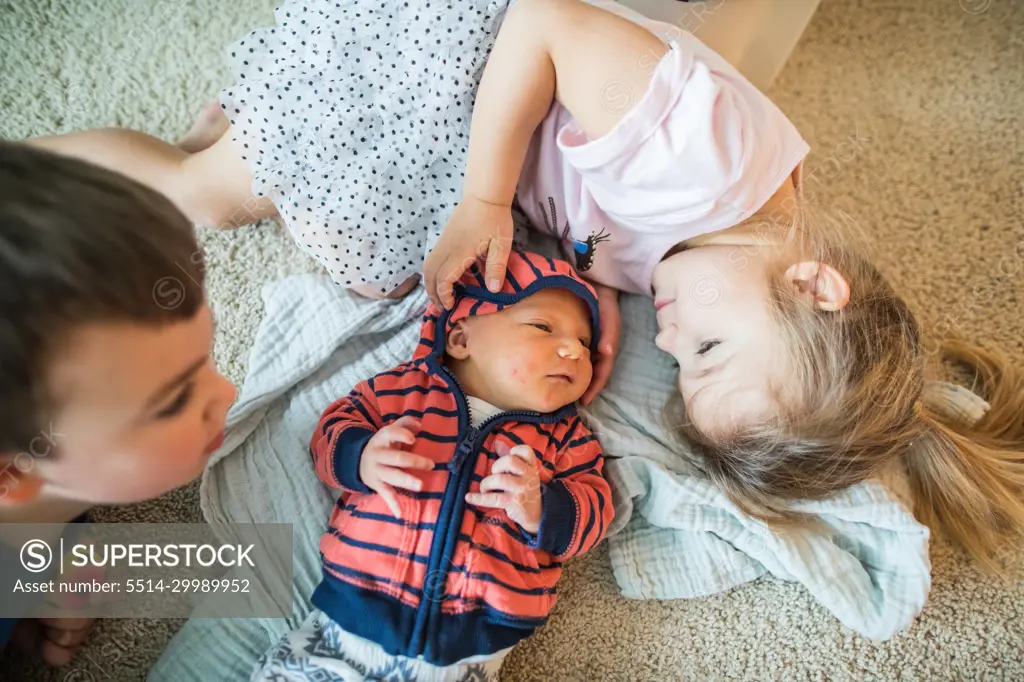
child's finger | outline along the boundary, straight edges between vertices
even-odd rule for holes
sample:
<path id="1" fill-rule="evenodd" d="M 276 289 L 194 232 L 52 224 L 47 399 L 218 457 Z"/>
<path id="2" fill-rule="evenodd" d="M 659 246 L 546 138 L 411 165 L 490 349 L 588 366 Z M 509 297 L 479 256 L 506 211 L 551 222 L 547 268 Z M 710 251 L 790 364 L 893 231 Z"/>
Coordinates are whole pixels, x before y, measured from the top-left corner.
<path id="1" fill-rule="evenodd" d="M 491 239 L 486 260 L 486 276 L 487 288 L 492 292 L 496 293 L 500 291 L 505 282 L 507 262 L 510 254 L 511 240 L 497 236 Z"/>
<path id="2" fill-rule="evenodd" d="M 401 519 L 401 506 L 397 494 L 391 486 L 385 483 L 381 483 L 376 491 L 385 502 L 395 517 Z"/>
<path id="3" fill-rule="evenodd" d="M 415 441 L 415 433 L 405 426 L 396 422 L 381 429 L 378 433 L 390 444 L 394 444 L 399 443 L 407 445 L 412 445 Z"/>
<path id="4" fill-rule="evenodd" d="M 392 424 L 382 428 L 378 433 L 385 441 L 388 444 L 392 445 L 399 444 L 412 445 L 415 441 L 415 435 L 408 429 Z"/>
<path id="5" fill-rule="evenodd" d="M 511 495 L 507 493 L 481 493 L 471 492 L 466 494 L 465 500 L 469 503 L 480 507 L 499 508 L 503 509 L 511 504 Z"/>
<path id="6" fill-rule="evenodd" d="M 452 309 L 454 305 L 454 286 L 460 279 L 467 269 L 471 266 L 475 259 L 472 252 L 467 253 L 453 253 L 445 264 L 438 282 L 438 296 L 446 310 Z"/>
<path id="7" fill-rule="evenodd" d="M 510 451 L 510 447 L 505 441 L 501 440 L 497 440 L 494 449 L 499 458 L 502 458 L 508 455 Z"/>
<path id="8" fill-rule="evenodd" d="M 506 474 L 493 474 L 484 478 L 480 484 L 480 491 L 485 493 L 495 491 L 518 492 L 527 487 L 528 483 L 523 477 Z"/>
<path id="9" fill-rule="evenodd" d="M 447 281 L 439 285 L 437 295 L 441 303 L 442 310 L 451 310 L 454 306 L 453 283 L 452 281 Z"/>
<path id="10" fill-rule="evenodd" d="M 618 350 L 621 331 L 621 313 L 618 299 L 619 291 L 602 286 L 597 288 L 601 326 L 601 335 L 598 345 L 598 355 L 594 360 L 593 374 L 591 382 L 580 401 L 583 406 L 589 405 L 606 384 L 612 371 Z"/>
<path id="11" fill-rule="evenodd" d="M 528 465 L 535 466 L 535 462 L 536 458 L 534 450 L 529 446 L 524 444 L 522 445 L 517 445 L 511 448 L 508 454 L 518 458 Z"/>
<path id="12" fill-rule="evenodd" d="M 441 263 L 442 257 L 436 246 L 427 256 L 424 263 L 423 276 L 423 283 L 430 300 L 436 307 L 440 308 L 441 304 L 436 291 L 438 267 Z"/>
<path id="13" fill-rule="evenodd" d="M 580 400 L 580 403 L 584 406 L 588 406 L 605 386 L 612 372 L 614 360 L 614 356 L 606 354 L 602 352 L 597 358 L 593 366 L 592 380 Z"/>
<path id="14" fill-rule="evenodd" d="M 447 260 L 440 265 L 431 289 L 431 294 L 436 306 L 442 311 L 450 309 L 452 302 L 453 280 L 448 276 L 452 267 Z"/>
<path id="15" fill-rule="evenodd" d="M 412 431 L 418 431 L 421 427 L 421 423 L 417 418 L 410 415 L 403 415 L 390 426 L 403 428 Z"/>
<path id="16" fill-rule="evenodd" d="M 603 286 L 598 289 L 598 297 L 601 333 L 598 346 L 599 353 L 613 358 L 617 355 L 621 332 L 621 312 L 619 302 L 619 291 Z"/>
<path id="17" fill-rule="evenodd" d="M 378 478 L 383 482 L 388 485 L 408 490 L 417 491 L 422 489 L 422 481 L 414 475 L 406 472 L 401 469 L 389 467 L 381 467 L 378 471 Z"/>
<path id="18" fill-rule="evenodd" d="M 430 470 L 434 468 L 434 462 L 426 457 L 413 454 L 407 451 L 391 449 L 379 450 L 376 456 L 377 463 L 386 466 L 404 469 L 409 469 Z"/>
<path id="19" fill-rule="evenodd" d="M 437 296 L 441 303 L 443 308 L 447 310 L 452 308 L 454 304 L 454 297 L 453 293 L 454 285 L 473 261 L 472 255 L 467 256 L 464 249 L 450 253 L 439 269 L 436 282 Z"/>
<path id="20" fill-rule="evenodd" d="M 427 285 L 425 288 L 431 305 L 432 305 L 439 310 L 443 310 L 444 308 L 439 298 L 435 287 Z"/>
<path id="21" fill-rule="evenodd" d="M 506 473 L 521 476 L 526 476 L 530 472 L 527 464 L 522 457 L 506 455 L 495 462 L 491 469 L 491 474 L 499 474 Z"/>

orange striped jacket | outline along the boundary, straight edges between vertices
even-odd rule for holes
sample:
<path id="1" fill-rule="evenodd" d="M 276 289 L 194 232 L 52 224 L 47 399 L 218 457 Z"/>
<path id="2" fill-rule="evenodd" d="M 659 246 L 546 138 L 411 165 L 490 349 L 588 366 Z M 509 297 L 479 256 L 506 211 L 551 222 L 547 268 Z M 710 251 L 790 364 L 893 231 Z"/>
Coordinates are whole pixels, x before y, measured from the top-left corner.
<path id="1" fill-rule="evenodd" d="M 325 484 L 343 489 L 320 544 L 324 575 L 312 602 L 348 632 L 376 642 L 391 654 L 422 658 L 436 665 L 448 665 L 471 656 L 490 654 L 513 645 L 545 622 L 554 604 L 562 562 L 597 545 L 613 517 L 609 486 L 602 476 L 603 454 L 599 444 L 571 404 L 552 414 L 508 410 L 473 427 L 465 395 L 443 363 L 445 334 L 434 334 L 461 316 L 497 311 L 547 286 L 562 286 L 579 294 L 591 306 L 594 344 L 599 337 L 596 295 L 566 263 L 516 251 L 509 261 L 509 275 L 502 293 L 488 293 L 475 266 L 456 286 L 457 303 L 451 311 L 427 310 L 420 343 L 412 360 L 361 383 L 325 410 L 310 442 L 316 471 Z M 377 430 L 405 415 L 414 416 L 421 424 L 412 450 L 435 461 L 434 471 L 416 473 L 424 481 L 421 492 L 398 490 L 403 518 L 394 517 L 382 499 L 358 480 L 359 461 L 363 448 Z M 532 446 L 540 464 L 542 516 L 538 534 L 527 534 L 501 510 L 478 508 L 465 502 L 465 493 L 477 490 L 496 458 L 499 444 Z"/>

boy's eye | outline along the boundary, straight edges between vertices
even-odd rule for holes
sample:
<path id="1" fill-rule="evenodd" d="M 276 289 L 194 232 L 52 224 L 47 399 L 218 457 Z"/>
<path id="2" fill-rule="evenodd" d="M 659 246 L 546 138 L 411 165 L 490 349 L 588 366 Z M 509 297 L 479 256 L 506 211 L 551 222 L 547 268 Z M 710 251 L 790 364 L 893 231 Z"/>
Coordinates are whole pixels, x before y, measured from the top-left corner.
<path id="1" fill-rule="evenodd" d="M 174 401 L 156 414 L 156 418 L 161 419 L 167 419 L 175 416 L 181 412 L 188 404 L 192 396 L 194 390 L 195 384 L 194 380 L 190 380 L 174 400 Z"/>
<path id="2" fill-rule="evenodd" d="M 710 340 L 702 343 L 697 352 L 698 355 L 704 355 L 710 351 L 711 349 L 720 344 L 720 340 Z"/>
<path id="3" fill-rule="evenodd" d="M 579 339 L 579 340 L 581 344 L 584 348 L 588 349 L 590 348 L 591 340 L 588 338 L 584 337 Z"/>
<path id="4" fill-rule="evenodd" d="M 552 330 L 550 326 L 544 323 L 531 323 L 531 327 L 532 326 L 550 334 Z"/>

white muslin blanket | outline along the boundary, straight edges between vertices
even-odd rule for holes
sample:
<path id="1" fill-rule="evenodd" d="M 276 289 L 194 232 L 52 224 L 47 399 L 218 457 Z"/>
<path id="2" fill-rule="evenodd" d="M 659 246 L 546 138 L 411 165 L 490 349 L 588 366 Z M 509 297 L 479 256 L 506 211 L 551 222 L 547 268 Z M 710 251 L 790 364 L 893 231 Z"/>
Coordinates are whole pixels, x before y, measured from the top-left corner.
<path id="1" fill-rule="evenodd" d="M 801 583 L 846 626 L 881 641 L 908 626 L 924 604 L 930 587 L 927 528 L 916 522 L 899 497 L 897 481 L 864 483 L 828 501 L 799 505 L 819 518 L 822 531 L 775 536 L 760 523 L 742 515 L 679 454 L 683 446 L 672 439 L 662 421 L 662 406 L 672 390 L 673 372 L 667 358 L 652 345 L 656 323 L 649 298 L 622 296 L 623 346 L 610 385 L 586 413 L 609 458 L 605 467 L 615 495 L 617 517 L 609 541 L 614 574 L 624 596 L 638 599 L 691 597 L 720 592 L 768 573 Z M 229 415 L 225 442 L 204 474 L 200 491 L 201 508 L 209 523 L 293 523 L 294 532 L 293 616 L 287 619 L 192 619 L 183 627 L 150 674 L 150 680 L 245 679 L 259 656 L 286 632 L 299 626 L 310 610 L 309 598 L 320 578 L 319 545 L 335 496 L 317 480 L 308 453 L 309 437 L 322 410 L 359 381 L 409 359 L 417 342 L 426 296 L 422 289 L 399 301 L 371 301 L 348 294 L 323 275 L 299 275 L 270 284 L 264 290 L 265 314 L 251 354 L 247 378 Z"/>

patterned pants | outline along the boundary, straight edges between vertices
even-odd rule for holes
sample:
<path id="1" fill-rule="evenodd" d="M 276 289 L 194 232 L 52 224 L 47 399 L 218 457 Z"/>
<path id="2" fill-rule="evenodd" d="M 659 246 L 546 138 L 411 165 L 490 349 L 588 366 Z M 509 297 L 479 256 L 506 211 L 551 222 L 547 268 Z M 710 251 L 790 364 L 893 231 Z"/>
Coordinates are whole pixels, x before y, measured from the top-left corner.
<path id="1" fill-rule="evenodd" d="M 509 649 L 490 656 L 470 659 L 445 667 L 439 667 L 418 659 L 390 655 L 379 645 L 346 632 L 318 610 L 314 610 L 299 629 L 289 633 L 260 659 L 257 670 L 251 678 L 253 682 L 359 682 L 366 680 L 385 682 L 498 682 L 502 662 Z"/>

